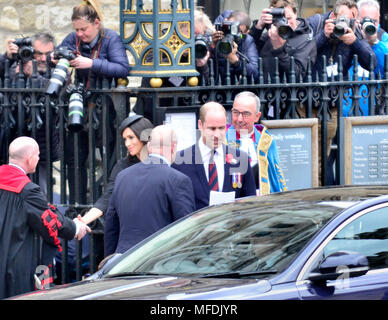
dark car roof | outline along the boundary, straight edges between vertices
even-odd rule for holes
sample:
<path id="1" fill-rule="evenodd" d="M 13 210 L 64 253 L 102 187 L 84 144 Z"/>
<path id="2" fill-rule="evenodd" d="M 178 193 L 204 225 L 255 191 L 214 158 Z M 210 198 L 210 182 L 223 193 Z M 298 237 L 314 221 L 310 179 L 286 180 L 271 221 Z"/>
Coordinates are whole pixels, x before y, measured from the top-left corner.
<path id="1" fill-rule="evenodd" d="M 275 193 L 260 197 L 251 197 L 245 198 L 241 201 L 260 201 L 273 199 L 287 201 L 293 199 L 293 200 L 320 201 L 360 201 L 384 195 L 388 195 L 388 185 L 378 185 L 357 186 L 351 185 L 353 186 L 336 186 L 320 187 L 308 189 L 303 189 L 284 192 Z"/>

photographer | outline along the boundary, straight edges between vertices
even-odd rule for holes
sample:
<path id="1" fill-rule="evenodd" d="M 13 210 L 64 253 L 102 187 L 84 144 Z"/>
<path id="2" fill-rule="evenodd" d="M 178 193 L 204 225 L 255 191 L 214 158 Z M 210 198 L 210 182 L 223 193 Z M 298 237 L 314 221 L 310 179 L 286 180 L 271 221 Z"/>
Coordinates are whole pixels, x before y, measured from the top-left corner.
<path id="1" fill-rule="evenodd" d="M 9 60 L 10 67 L 9 72 L 10 79 L 15 86 L 16 80 L 20 75 L 19 69 L 22 64 L 23 69 L 22 73 L 26 82 L 33 76 L 37 77 L 39 87 L 43 88 L 50 77 L 52 65 L 48 64 L 48 58 L 50 54 L 54 49 L 55 45 L 55 38 L 49 33 L 44 32 L 35 34 L 31 37 L 12 39 L 8 40 L 6 46 L 6 53 L 0 56 L 0 73 L 2 78 L 4 77 L 5 67 L 5 60 Z M 42 125 L 37 129 L 35 138 L 40 148 L 40 161 L 38 165 L 39 180 L 39 184 L 44 194 L 47 194 L 47 175 L 48 165 L 46 157 L 47 150 L 46 135 L 45 131 L 46 125 Z M 51 144 L 50 149 L 51 157 L 51 161 L 57 161 L 59 158 L 59 133 L 55 125 L 57 117 L 53 112 L 52 123 L 49 124 L 51 135 Z M 33 74 L 33 58 L 36 62 L 36 74 Z M 40 114 L 40 118 L 44 122 L 46 118 L 44 114 Z M 26 129 L 25 135 L 29 134 Z M 13 134 L 16 136 L 16 130 Z"/>
<path id="2" fill-rule="evenodd" d="M 35 59 L 38 73 L 38 78 L 41 82 L 43 87 L 45 83 L 46 83 L 50 76 L 50 66 L 47 58 L 54 49 L 55 45 L 54 37 L 48 33 L 36 33 L 33 37 L 29 38 L 9 39 L 6 44 L 6 52 L 0 58 L 0 69 L 1 77 L 4 77 L 4 63 L 7 58 L 10 62 L 10 76 L 11 80 L 15 79 L 17 74 L 19 73 L 19 61 L 23 66 L 23 73 L 26 79 L 32 76 L 33 70 L 33 65 L 32 60 Z"/>
<path id="3" fill-rule="evenodd" d="M 270 3 L 270 8 L 263 9 L 260 19 L 254 24 L 250 30 L 250 35 L 254 38 L 259 54 L 262 59 L 262 63 L 264 79 L 268 79 L 268 74 L 274 82 L 275 68 L 275 63 L 274 58 L 277 57 L 279 64 L 279 74 L 282 79 L 285 74 L 288 78 L 290 69 L 290 59 L 292 55 L 295 61 L 294 68 L 296 79 L 299 82 L 300 77 L 304 78 L 306 74 L 308 65 L 308 58 L 314 63 L 316 58 L 316 46 L 313 38 L 312 31 L 305 19 L 297 17 L 297 6 L 294 0 L 272 0 Z M 268 28 L 268 32 L 263 31 Z"/>
<path id="4" fill-rule="evenodd" d="M 66 36 L 59 47 L 66 48 L 75 54 L 75 58 L 70 61 L 70 66 L 75 67 L 75 85 L 78 89 L 81 82 L 87 93 L 92 78 L 107 78 L 110 84 L 113 79 L 126 78 L 129 72 L 129 64 L 124 46 L 119 35 L 114 31 L 103 27 L 103 19 L 99 3 L 94 0 L 88 0 L 73 8 L 71 20 L 75 31 Z M 78 133 L 78 145 L 74 145 L 75 133 L 69 131 L 67 135 L 66 152 L 66 162 L 68 171 L 69 187 L 69 203 L 74 204 L 76 200 L 75 191 L 76 182 L 75 177 L 76 166 L 79 166 L 79 196 L 78 203 L 86 204 L 87 176 L 86 165 L 89 149 L 88 144 L 88 133 L 85 125 L 83 130 Z M 108 124 L 102 121 L 102 113 L 96 112 L 100 126 L 96 131 L 96 146 L 104 151 L 103 156 L 108 158 L 109 163 L 108 174 L 115 162 L 114 153 L 116 133 L 114 128 L 115 112 L 112 101 L 108 100 L 107 106 Z M 88 112 L 94 112 L 95 103 L 92 98 L 83 100 L 84 115 L 82 120 L 86 122 Z M 103 123 L 107 126 L 107 145 L 102 145 L 102 134 L 105 129 L 101 127 Z M 75 151 L 79 156 L 79 162 L 75 164 Z M 54 54 L 50 57 L 54 59 Z"/>
<path id="5" fill-rule="evenodd" d="M 239 80 L 243 72 L 243 65 L 242 61 L 245 60 L 246 64 L 246 76 L 249 81 L 252 77 L 257 82 L 258 74 L 258 54 L 256 46 L 253 39 L 248 33 L 249 29 L 251 25 L 251 21 L 247 13 L 237 10 L 233 12 L 219 24 L 215 24 L 216 30 L 212 36 L 211 57 L 215 60 L 216 74 L 216 80 L 220 76 L 223 84 L 226 84 L 227 66 L 227 60 L 230 64 L 230 73 L 231 83 L 234 84 L 235 80 Z"/>
<path id="6" fill-rule="evenodd" d="M 388 53 L 388 33 L 383 30 L 380 25 L 380 6 L 377 0 L 361 0 L 357 2 L 358 10 L 358 19 L 363 34 L 365 38 L 368 42 L 375 53 L 377 60 L 377 67 L 375 71 L 376 75 L 380 73 L 381 77 L 384 77 L 384 55 Z"/>
<path id="7" fill-rule="evenodd" d="M 199 78 L 205 78 L 205 84 L 208 84 L 209 76 L 209 68 L 208 61 L 210 57 L 210 47 L 212 39 L 212 35 L 215 31 L 214 27 L 211 22 L 208 16 L 201 10 L 194 10 L 194 30 L 196 47 L 196 69 L 200 74 Z"/>
<path id="8" fill-rule="evenodd" d="M 360 64 L 365 70 L 370 70 L 370 55 L 372 55 L 372 67 L 375 68 L 377 64 L 376 56 L 367 41 L 363 38 L 361 33 L 354 21 L 352 9 L 357 4 L 352 0 L 337 0 L 334 6 L 334 10 L 323 14 L 315 14 L 307 19 L 314 32 L 314 36 L 317 47 L 317 57 L 316 62 L 313 67 L 313 78 L 317 73 L 322 75 L 323 69 L 322 57 L 326 55 L 327 65 L 326 72 L 336 78 L 338 74 L 338 55 L 342 56 L 343 75 L 346 80 L 348 71 L 352 64 L 353 57 L 356 53 Z M 343 31 L 342 34 L 335 31 L 337 30 Z"/>

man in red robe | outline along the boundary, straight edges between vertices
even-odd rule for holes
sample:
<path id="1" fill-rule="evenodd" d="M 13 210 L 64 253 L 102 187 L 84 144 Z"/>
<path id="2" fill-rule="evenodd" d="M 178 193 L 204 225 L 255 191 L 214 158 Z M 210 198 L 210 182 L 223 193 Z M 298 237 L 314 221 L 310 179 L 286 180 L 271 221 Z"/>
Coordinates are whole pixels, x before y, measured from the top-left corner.
<path id="1" fill-rule="evenodd" d="M 53 279 L 48 275 L 56 250 L 62 251 L 58 237 L 70 240 L 74 238 L 80 239 L 91 229 L 77 219 L 72 220 L 62 215 L 56 208 L 45 201 L 45 197 L 39 186 L 31 181 L 27 174 L 34 173 L 39 160 L 39 146 L 34 139 L 27 137 L 18 137 L 9 145 L 9 164 L 0 166 L 0 299 L 31 291 L 35 289 L 47 288 Z M 41 244 L 39 238 L 34 235 L 39 235 L 43 240 Z M 41 287 L 37 287 L 35 283 L 40 283 Z M 42 275 L 38 273 L 44 271 Z"/>

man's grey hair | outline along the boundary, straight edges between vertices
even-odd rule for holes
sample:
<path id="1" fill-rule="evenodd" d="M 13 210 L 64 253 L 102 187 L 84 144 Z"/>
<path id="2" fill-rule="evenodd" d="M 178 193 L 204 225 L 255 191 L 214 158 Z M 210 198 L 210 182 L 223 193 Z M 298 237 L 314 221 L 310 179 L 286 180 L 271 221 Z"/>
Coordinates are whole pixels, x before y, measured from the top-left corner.
<path id="1" fill-rule="evenodd" d="M 380 13 L 380 5 L 378 1 L 374 0 L 361 0 L 357 2 L 357 6 L 360 11 L 361 7 L 366 6 L 371 7 L 375 7 Z"/>
<path id="2" fill-rule="evenodd" d="M 256 113 L 260 112 L 261 106 L 260 98 L 257 95 L 250 91 L 244 91 L 239 93 L 235 96 L 235 101 L 238 98 L 251 97 L 255 99 L 256 105 L 256 109 L 255 107 Z"/>
<path id="3" fill-rule="evenodd" d="M 37 40 L 41 41 L 44 45 L 45 44 L 53 43 L 55 47 L 56 46 L 56 42 L 54 36 L 51 34 L 47 32 L 39 32 L 41 33 L 36 33 L 32 38 L 34 43 Z"/>

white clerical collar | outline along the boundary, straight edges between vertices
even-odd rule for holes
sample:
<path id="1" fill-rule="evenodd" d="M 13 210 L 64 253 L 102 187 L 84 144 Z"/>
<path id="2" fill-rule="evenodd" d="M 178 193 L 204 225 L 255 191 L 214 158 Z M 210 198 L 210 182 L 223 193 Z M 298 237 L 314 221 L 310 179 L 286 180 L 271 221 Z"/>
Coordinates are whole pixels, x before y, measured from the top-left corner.
<path id="1" fill-rule="evenodd" d="M 240 139 L 251 138 L 254 133 L 254 130 L 253 130 L 249 133 L 242 133 L 240 130 Z"/>
<path id="2" fill-rule="evenodd" d="M 27 173 L 23 168 L 18 165 L 11 163 L 7 164 L 11 166 L 12 166 L 20 170 L 26 175 L 27 175 Z"/>

